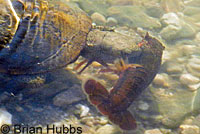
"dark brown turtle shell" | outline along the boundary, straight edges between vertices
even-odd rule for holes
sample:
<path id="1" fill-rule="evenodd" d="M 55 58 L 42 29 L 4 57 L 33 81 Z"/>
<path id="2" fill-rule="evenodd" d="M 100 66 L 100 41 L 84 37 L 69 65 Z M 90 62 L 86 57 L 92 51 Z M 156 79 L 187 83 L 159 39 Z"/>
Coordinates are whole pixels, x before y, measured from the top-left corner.
<path id="1" fill-rule="evenodd" d="M 0 0 L 0 50 L 4 48 L 7 43 L 9 43 L 9 42 L 16 31 L 19 21 L 19 18 L 18 18 L 16 13 L 12 7 L 12 3 L 10 1 L 4 0 Z"/>
<path id="2" fill-rule="evenodd" d="M 22 1 L 17 0 L 13 6 L 16 11 L 23 10 L 25 11 L 17 12 L 20 18 L 20 22 L 13 38 L 10 42 L 6 44 L 4 48 L 0 52 L 0 68 L 1 72 L 5 72 L 11 74 L 34 74 L 41 73 L 53 70 L 59 68 L 63 67 L 76 60 L 80 53 L 86 42 L 87 35 L 91 28 L 91 19 L 83 11 L 76 7 L 65 3 L 60 0 L 36 0 Z M 23 7 L 22 9 L 18 9 L 19 7 Z M 23 6 L 18 6 L 21 4 Z"/>

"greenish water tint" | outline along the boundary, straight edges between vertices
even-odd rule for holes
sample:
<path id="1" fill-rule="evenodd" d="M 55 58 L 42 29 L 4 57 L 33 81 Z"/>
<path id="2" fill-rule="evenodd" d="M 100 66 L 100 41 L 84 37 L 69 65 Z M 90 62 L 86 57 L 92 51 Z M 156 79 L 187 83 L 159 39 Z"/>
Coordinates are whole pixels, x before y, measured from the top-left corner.
<path id="1" fill-rule="evenodd" d="M 133 111 L 137 116 L 141 114 L 136 112 L 141 112 L 142 118 L 147 119 L 142 122 L 149 122 L 145 125 L 149 128 L 165 128 L 170 129 L 171 133 L 178 133 L 177 129 L 183 133 L 187 132 L 186 128 L 182 129 L 183 124 L 200 127 L 200 122 L 197 124 L 197 118 L 199 118 L 200 112 L 200 65 L 199 67 L 200 60 L 199 56 L 200 44 L 200 1 L 198 0 L 185 0 L 181 1 L 177 0 L 149 0 L 151 1 L 144 0 L 140 1 L 132 0 L 106 0 L 102 1 L 94 0 L 89 0 L 85 1 L 81 0 L 77 0 L 78 5 L 90 15 L 93 16 L 93 21 L 97 24 L 102 24 L 107 25 L 110 17 L 116 20 L 114 26 L 119 27 L 126 26 L 135 29 L 140 33 L 145 33 L 147 30 L 165 43 L 166 47 L 163 58 L 163 64 L 160 71 L 160 76 L 156 77 L 153 83 L 150 87 L 150 93 L 144 93 L 143 97 L 139 97 L 138 101 L 134 103 L 132 107 Z M 136 107 L 140 104 L 140 100 L 148 104 L 150 111 L 142 111 Z M 195 134 L 199 132 L 199 127 L 198 130 L 193 132 Z M 151 112 L 153 112 L 157 115 L 151 115 Z M 101 14 L 102 16 L 95 15 L 97 13 Z M 148 99 L 152 102 L 147 102 Z M 190 122 L 187 121 L 192 118 Z M 152 120 L 153 116 L 156 117 Z M 152 106 L 154 110 L 151 110 Z"/>
<path id="2" fill-rule="evenodd" d="M 55 73 L 47 73 L 48 80 L 45 86 L 24 91 L 28 96 L 25 101 L 20 101 L 20 95 L 16 97 L 17 101 L 4 105 L 10 113 L 10 110 L 13 117 L 17 117 L 13 122 L 20 120 L 32 123 L 31 125 L 35 125 L 44 121 L 50 124 L 59 118 L 63 120 L 55 123 L 58 125 L 67 124 L 83 127 L 83 134 L 200 134 L 200 42 L 200 0 L 61 0 L 61 1 L 80 8 L 88 14 L 96 25 L 115 27 L 116 31 L 124 35 L 133 36 L 137 44 L 141 39 L 140 35 L 144 35 L 147 31 L 165 44 L 165 49 L 162 61 L 161 69 L 150 86 L 132 104 L 129 109 L 137 121 L 138 126 L 136 130 L 130 131 L 126 131 L 120 130 L 118 126 L 114 125 L 105 117 L 99 113 L 94 107 L 90 105 L 82 91 L 81 83 L 91 77 L 99 80 L 108 89 L 112 87 L 118 78 L 115 74 L 109 73 L 104 74 L 98 73 L 100 65 L 96 63 L 92 64 L 82 75 L 73 75 L 78 72 L 59 71 Z M 15 79 L 4 87 L 0 86 L 0 92 L 9 87 L 19 89 L 11 83 L 16 83 Z M 0 74 L 0 84 L 9 81 L 9 77 Z M 83 59 L 80 59 L 72 65 L 67 66 L 67 69 L 72 70 Z M 76 104 L 71 104 L 71 102 L 76 102 Z M 73 99 L 69 98 L 73 95 Z M 2 116 L 4 112 L 0 112 Z M 122 44 L 115 44 L 120 46 Z M 65 112 L 67 115 L 63 116 Z"/>

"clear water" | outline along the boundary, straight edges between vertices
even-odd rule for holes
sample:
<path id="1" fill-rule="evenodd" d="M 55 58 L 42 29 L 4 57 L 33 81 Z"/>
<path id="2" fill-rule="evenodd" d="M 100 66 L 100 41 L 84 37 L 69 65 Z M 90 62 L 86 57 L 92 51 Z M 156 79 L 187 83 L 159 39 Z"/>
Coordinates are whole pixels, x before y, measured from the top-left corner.
<path id="1" fill-rule="evenodd" d="M 136 120 L 138 126 L 134 130 L 126 131 L 119 128 L 119 123 L 116 125 L 110 122 L 108 118 L 97 110 L 88 100 L 83 90 L 85 82 L 90 78 L 97 80 L 109 90 L 115 85 L 118 79 L 117 75 L 109 72 L 103 73 L 98 73 L 103 67 L 96 62 L 89 66 L 81 75 L 77 75 L 77 71 L 72 70 L 85 58 L 80 57 L 76 62 L 67 66 L 65 70 L 60 70 L 48 73 L 44 76 L 40 75 L 38 80 L 38 75 L 34 76 L 37 81 L 41 82 L 41 86 L 22 87 L 17 80 L 22 79 L 29 79 L 22 76 L 14 76 L 11 78 L 3 73 L 0 76 L 0 84 L 1 98 L 3 98 L 4 91 L 10 89 L 18 92 L 11 95 L 7 101 L 1 103 L 0 120 L 0 125 L 5 124 L 11 124 L 5 120 L 10 120 L 9 115 L 2 111 L 8 111 L 12 116 L 12 125 L 20 123 L 30 125 L 26 128 L 42 125 L 43 134 L 47 128 L 46 124 L 50 125 L 54 124 L 60 127 L 66 126 L 70 129 L 70 125 L 76 128 L 76 133 L 93 134 L 148 134 L 200 134 L 200 39 L 200 0 L 144 0 L 140 1 L 134 0 L 61 0 L 64 2 L 70 2 L 69 5 L 77 6 L 86 12 L 93 20 L 96 25 L 115 27 L 116 31 L 124 36 L 134 39 L 135 44 L 139 43 L 146 32 L 163 43 L 165 47 L 162 58 L 162 64 L 158 73 L 153 81 L 137 98 L 128 109 Z M 122 44 L 118 43 L 121 37 L 110 39 L 112 43 L 116 49 L 121 49 Z M 42 84 L 43 78 L 46 79 L 45 84 Z M 129 48 L 122 50 L 128 52 Z M 82 131 L 77 131 L 79 126 Z M 100 54 L 97 51 L 96 55 Z"/>

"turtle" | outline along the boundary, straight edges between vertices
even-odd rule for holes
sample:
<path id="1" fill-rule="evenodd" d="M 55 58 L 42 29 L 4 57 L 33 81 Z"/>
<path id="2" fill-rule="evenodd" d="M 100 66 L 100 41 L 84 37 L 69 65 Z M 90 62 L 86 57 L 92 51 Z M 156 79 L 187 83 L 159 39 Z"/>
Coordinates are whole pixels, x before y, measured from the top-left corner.
<path id="1" fill-rule="evenodd" d="M 5 14 L 6 17 L 2 18 L 1 31 L 1 36 L 8 39 L 2 39 L 5 41 L 1 41 L 0 58 L 0 73 L 4 75 L 2 79 L 6 79 L 5 75 L 14 76 L 14 82 L 7 85 L 14 85 L 8 88 L 13 89 L 18 85 L 19 89 L 25 86 L 32 87 L 40 86 L 41 84 L 45 82 L 45 78 L 44 74 L 47 72 L 51 72 L 64 67 L 72 63 L 77 60 L 80 55 L 87 59 L 88 64 L 79 72 L 81 72 L 90 64 L 95 60 L 105 66 L 109 63 L 113 63 L 114 60 L 121 57 L 125 58 L 128 57 L 137 57 L 142 53 L 141 48 L 135 45 L 135 40 L 127 36 L 108 28 L 96 27 L 92 25 L 92 20 L 87 14 L 77 7 L 68 3 L 58 0 L 53 1 L 49 0 L 14 0 L 11 4 L 11 0 L 6 0 L 1 5 L 7 8 L 1 10 L 1 14 Z M 11 90 L 14 93 L 18 90 Z M 6 24 L 9 20 L 10 24 Z M 3 29 L 7 29 L 5 33 Z M 118 46 L 114 44 L 121 44 Z M 10 38 L 7 38 L 8 34 Z"/>
<path id="2" fill-rule="evenodd" d="M 145 83 L 145 88 L 149 85 L 157 73 L 161 63 L 162 53 L 164 48 L 158 40 L 148 35 L 145 39 L 153 39 L 153 43 L 146 43 L 160 47 L 154 51 L 150 51 L 155 49 L 147 48 L 147 44 L 144 48 L 137 44 L 135 38 L 119 32 L 115 29 L 106 27 L 98 27 L 94 26 L 90 17 L 83 11 L 77 7 L 61 0 L 12 0 L 0 0 L 2 8 L 0 10 L 1 17 L 0 26 L 0 37 L 4 37 L 0 41 L 0 73 L 1 85 L 7 82 L 6 86 L 1 86 L 0 88 L 6 89 L 6 92 L 15 94 L 25 87 L 29 87 L 34 88 L 40 86 L 45 83 L 48 72 L 56 72 L 58 69 L 63 68 L 74 62 L 81 56 L 87 59 L 80 63 L 76 68 L 77 69 L 83 64 L 87 62 L 87 64 L 83 67 L 79 73 L 83 71 L 94 61 L 98 62 L 109 69 L 108 63 L 113 63 L 118 59 L 127 60 L 131 63 L 139 64 L 145 68 L 145 71 L 149 69 L 147 80 L 149 79 L 147 83 Z M 84 87 L 88 88 L 86 82 Z M 156 57 L 154 56 L 158 53 L 160 54 Z M 160 62 L 152 62 L 158 60 Z M 132 70 L 134 71 L 138 69 L 137 68 Z M 147 60 L 153 60 L 150 62 Z"/>
<path id="3" fill-rule="evenodd" d="M 0 72 L 17 75 L 26 74 L 36 74 L 43 73 L 54 70 L 58 68 L 62 68 L 73 62 L 77 60 L 80 55 L 89 59 L 89 64 L 93 61 L 97 61 L 104 65 L 108 62 L 111 62 L 120 57 L 127 54 L 132 55 L 132 57 L 141 53 L 141 49 L 137 46 L 133 45 L 129 49 L 125 48 L 132 43 L 133 44 L 133 40 L 129 40 L 128 45 L 125 43 L 121 43 L 125 41 L 128 37 L 121 35 L 122 40 L 120 40 L 121 46 L 116 49 L 112 49 L 113 45 L 108 43 L 110 46 L 106 45 L 105 50 L 102 46 L 102 53 L 98 53 L 98 57 L 103 57 L 105 53 L 108 57 L 103 59 L 95 57 L 93 58 L 94 54 L 88 57 L 88 53 L 94 52 L 91 51 L 98 51 L 96 47 L 91 47 L 91 44 L 105 44 L 108 39 L 105 39 L 105 36 L 110 39 L 109 34 L 113 34 L 112 32 L 103 30 L 99 30 L 93 27 L 91 18 L 84 12 L 78 8 L 74 6 L 70 5 L 70 6 L 60 0 L 50 1 L 52 0 L 18 0 L 13 2 L 14 4 L 10 5 L 10 0 L 6 0 L 9 2 L 5 3 L 17 12 L 15 14 L 11 14 L 11 10 L 7 15 L 10 14 L 10 22 L 14 21 L 13 24 L 13 31 L 9 38 L 5 43 L 1 43 L 0 60 Z M 6 36 L 5 33 L 1 33 L 1 36 Z M 114 33 L 117 38 L 119 33 Z M 2 25 L 3 28 L 9 28 Z M 108 53 L 113 52 L 110 54 Z"/>
<path id="4" fill-rule="evenodd" d="M 72 9 L 67 5 L 60 2 L 62 1 L 15 1 L 14 6 L 18 9 L 18 13 L 16 17 L 20 16 L 20 22 L 11 42 L 4 45 L 0 55 L 1 70 L 6 72 L 10 74 L 34 74 L 41 73 L 63 67 L 72 62 L 77 58 L 84 45 L 85 45 L 87 34 L 91 28 L 91 21 L 85 13 L 80 11 L 77 9 Z M 19 11 L 24 10 L 26 11 Z M 21 7 L 21 9 L 18 8 Z"/>

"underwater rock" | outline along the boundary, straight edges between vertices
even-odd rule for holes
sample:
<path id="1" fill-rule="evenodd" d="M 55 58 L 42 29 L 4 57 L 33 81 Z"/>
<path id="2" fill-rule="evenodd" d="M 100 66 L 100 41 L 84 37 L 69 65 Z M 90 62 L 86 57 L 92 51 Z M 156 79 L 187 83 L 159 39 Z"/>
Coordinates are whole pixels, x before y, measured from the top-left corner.
<path id="1" fill-rule="evenodd" d="M 154 84 L 158 86 L 165 87 L 169 87 L 169 82 L 168 84 L 169 79 L 168 76 L 169 78 L 168 74 L 163 73 L 161 74 L 157 74 L 153 81 L 153 85 Z"/>
<path id="2" fill-rule="evenodd" d="M 190 74 L 182 74 L 180 77 L 180 82 L 185 85 L 189 85 L 196 84 L 200 82 L 200 79 L 199 78 L 194 76 Z"/>
<path id="3" fill-rule="evenodd" d="M 200 8 L 198 7 L 186 6 L 184 10 L 183 11 L 184 15 L 191 16 L 196 15 L 194 14 L 199 14 L 200 10 Z"/>
<path id="4" fill-rule="evenodd" d="M 196 91 L 200 86 L 200 79 L 199 78 L 194 76 L 190 74 L 182 74 L 180 77 L 180 82 L 184 85 L 186 85 L 189 89 L 191 91 Z"/>
<path id="5" fill-rule="evenodd" d="M 107 117 L 102 116 L 101 118 L 100 116 L 98 123 L 102 125 L 104 125 L 108 124 L 109 121 Z"/>
<path id="6" fill-rule="evenodd" d="M 146 14 L 145 15 L 144 8 L 140 6 L 136 6 L 135 5 L 131 6 L 115 6 L 108 8 L 108 15 L 117 19 L 120 25 L 126 25 L 132 27 L 140 27 L 150 29 L 156 29 L 161 27 L 161 24 L 158 19 L 151 17 Z"/>
<path id="7" fill-rule="evenodd" d="M 133 5 L 133 0 L 107 0 L 108 3 L 113 6 L 122 6 L 129 5 Z"/>
<path id="8" fill-rule="evenodd" d="M 199 111 L 200 107 L 199 105 L 200 99 L 200 88 L 195 87 L 195 92 L 193 88 L 193 92 L 187 91 L 190 90 L 192 91 L 192 87 L 189 86 L 193 86 L 195 85 L 190 85 L 189 81 L 188 90 L 183 90 L 180 86 L 179 81 L 174 81 L 171 88 L 167 90 L 165 89 L 162 90 L 165 92 L 165 94 L 162 93 L 160 94 L 158 89 L 154 88 L 151 90 L 156 99 L 155 98 L 155 102 L 157 102 L 158 108 L 158 110 L 163 117 L 161 120 L 163 125 L 169 128 L 174 128 L 179 126 L 185 118 L 189 114 L 195 111 Z M 173 94 L 167 96 L 166 94 L 167 92 L 171 92 L 169 91 L 173 92 Z M 199 86 L 199 84 L 196 85 Z"/>
<path id="9" fill-rule="evenodd" d="M 78 0 L 77 2 L 80 8 L 82 9 L 90 15 L 95 12 L 97 12 L 107 17 L 106 14 L 107 16 L 107 9 L 109 6 L 109 4 L 105 2 L 98 0 Z"/>
<path id="10" fill-rule="evenodd" d="M 74 85 L 74 86 L 70 88 L 66 91 L 60 93 L 53 98 L 53 104 L 57 106 L 66 107 L 68 107 L 66 106 L 77 102 L 78 102 L 78 101 L 86 99 L 86 97 L 81 89 L 81 86 L 77 85 Z"/>
<path id="11" fill-rule="evenodd" d="M 200 33 L 199 31 L 196 35 L 195 40 L 198 40 L 196 41 L 200 42 Z"/>
<path id="12" fill-rule="evenodd" d="M 170 13 L 164 14 L 161 19 L 162 24 L 165 26 L 161 31 L 160 33 L 163 38 L 164 39 L 168 41 L 169 41 L 182 38 L 190 38 L 195 36 L 196 32 L 195 28 L 191 25 L 187 23 L 183 20 L 179 18 L 179 17 L 176 13 L 172 13 L 172 12 Z"/>
<path id="13" fill-rule="evenodd" d="M 179 126 L 182 122 L 187 114 L 191 113 L 193 110 L 193 103 L 198 101 L 193 99 L 196 95 L 196 93 L 194 92 L 189 92 L 188 90 L 184 90 L 178 85 L 174 82 L 170 88 L 171 89 L 163 89 L 162 92 L 155 88 L 152 88 L 151 91 L 152 92 L 155 99 L 154 101 L 157 103 L 158 111 L 163 117 L 161 120 L 162 123 L 165 127 L 170 128 L 175 128 Z M 151 108 L 151 105 L 150 106 Z"/>
<path id="14" fill-rule="evenodd" d="M 192 105 L 191 106 L 194 112 L 195 111 L 199 111 L 200 109 L 200 104 L 199 106 L 200 102 L 200 88 L 197 89 L 197 90 L 193 92 L 194 94 L 193 99 L 192 97 L 193 101 L 192 99 Z M 200 124 L 199 120 L 200 122 L 200 116 L 197 116 L 197 121 L 198 123 L 196 124 Z M 200 126 L 199 125 L 199 127 L 200 127 Z"/>
<path id="15" fill-rule="evenodd" d="M 191 73 L 193 75 L 197 77 L 200 77 L 200 61 L 199 57 L 194 57 L 190 59 L 189 60 L 187 66 L 186 64 L 187 71 Z"/>
<path id="16" fill-rule="evenodd" d="M 173 25 L 168 25 L 168 26 L 162 29 L 160 33 L 160 34 L 162 37 L 164 39 L 168 41 L 174 40 L 176 38 L 177 34 L 180 29 L 181 28 Z"/>
<path id="17" fill-rule="evenodd" d="M 143 111 L 145 111 L 149 109 L 149 107 L 148 103 L 141 101 L 139 101 L 139 103 L 138 108 Z"/>
<path id="18" fill-rule="evenodd" d="M 176 64 L 170 63 L 166 65 L 166 72 L 170 74 L 178 74 L 182 73 L 183 69 L 183 66 L 179 64 Z"/>
<path id="19" fill-rule="evenodd" d="M 171 60 L 171 53 L 169 51 L 165 50 L 166 51 L 163 51 L 162 64 L 166 62 Z"/>
<path id="20" fill-rule="evenodd" d="M 172 130 L 170 129 L 160 128 L 160 131 L 164 134 L 172 134 Z"/>
<path id="21" fill-rule="evenodd" d="M 145 13 L 152 17 L 157 18 L 161 18 L 163 16 L 164 12 L 164 10 L 163 9 L 158 6 L 160 5 L 150 5 L 152 6 L 148 6 L 145 10 Z"/>
<path id="22" fill-rule="evenodd" d="M 195 125 L 182 125 L 178 128 L 180 128 L 180 134 L 199 134 L 200 132 L 199 127 Z"/>
<path id="23" fill-rule="evenodd" d="M 0 127 L 5 124 L 10 125 L 12 124 L 12 115 L 6 111 L 6 110 L 1 108 L 0 111 Z"/>
<path id="24" fill-rule="evenodd" d="M 191 25 L 187 23 L 183 23 L 182 26 L 181 30 L 178 32 L 176 37 L 177 39 L 180 38 L 188 38 L 195 37 L 196 31 L 192 26 L 193 25 Z"/>
<path id="25" fill-rule="evenodd" d="M 49 73 L 45 75 L 47 75 L 47 79 L 44 85 L 39 86 L 41 87 L 35 88 L 28 88 L 24 89 L 18 93 L 22 93 L 24 97 L 31 96 L 32 99 L 34 96 L 41 99 L 50 98 L 51 98 L 63 91 L 65 91 L 71 87 L 72 85 L 76 84 L 80 84 L 80 80 L 71 72 L 66 70 L 60 69 L 62 70 L 58 70 L 55 72 L 49 72 Z"/>
<path id="26" fill-rule="evenodd" d="M 181 113 L 176 113 L 177 115 L 179 117 L 175 117 L 176 115 L 173 115 L 173 118 L 172 116 L 170 117 L 164 117 L 162 120 L 162 124 L 168 128 L 176 128 L 178 126 L 180 126 L 178 125 L 182 122 L 183 118 L 183 115 L 179 116 L 178 114 L 179 114 Z"/>
<path id="27" fill-rule="evenodd" d="M 167 25 L 173 25 L 179 27 L 181 25 L 181 21 L 176 13 L 170 12 L 171 13 L 167 13 L 162 16 L 161 19 L 162 24 L 169 26 Z"/>
<path id="28" fill-rule="evenodd" d="M 101 127 L 98 129 L 97 128 L 96 134 L 106 134 L 104 133 L 109 134 L 114 134 L 118 132 L 119 134 L 119 129 L 118 129 L 115 127 L 111 125 L 107 124 L 108 125 L 105 125 Z"/>
<path id="29" fill-rule="evenodd" d="M 191 91 L 195 91 L 198 90 L 199 86 L 200 88 L 200 83 L 197 84 L 189 85 L 188 86 Z"/>
<path id="30" fill-rule="evenodd" d="M 183 38 L 190 38 L 195 37 L 196 31 L 192 26 L 186 23 L 183 23 L 181 27 L 178 27 L 173 25 L 169 25 L 166 27 L 162 29 L 160 33 L 163 38 L 164 39 L 168 41 L 175 40 Z"/>
<path id="31" fill-rule="evenodd" d="M 185 1 L 185 5 L 195 7 L 200 7 L 200 4 L 199 0 L 190 0 L 186 2 Z"/>
<path id="32" fill-rule="evenodd" d="M 88 109 L 90 108 L 86 106 L 81 104 L 79 104 L 75 106 L 80 109 L 80 117 L 84 117 L 88 115 L 90 109 Z"/>
<path id="33" fill-rule="evenodd" d="M 193 55 L 191 54 L 196 53 L 194 52 L 199 50 L 197 50 L 198 48 L 194 45 L 183 45 L 181 44 L 180 48 L 184 56 L 185 55 Z"/>
<path id="34" fill-rule="evenodd" d="M 158 129 L 153 129 L 151 130 L 146 130 L 144 134 L 164 134 Z"/>
<path id="35" fill-rule="evenodd" d="M 109 119 L 107 117 L 103 116 L 95 116 L 95 117 L 90 115 L 92 114 L 90 112 L 87 116 L 83 117 L 81 117 L 81 123 L 86 124 L 88 126 L 93 126 L 93 127 L 97 125 L 103 126 L 107 124 L 109 124 Z M 98 127 L 99 129 L 99 126 Z"/>
<path id="36" fill-rule="evenodd" d="M 98 25 L 102 25 L 106 23 L 106 18 L 101 14 L 97 12 L 96 12 L 92 14 L 91 17 L 93 21 L 94 22 Z"/>
<path id="37" fill-rule="evenodd" d="M 200 65 L 196 63 L 190 62 L 187 64 L 188 69 L 189 73 L 191 71 L 191 73 L 194 72 L 199 72 L 200 74 Z M 196 74 L 199 74 L 197 73 L 193 73 L 193 75 L 200 76 Z M 194 70 L 192 71 L 190 70 Z"/>
<path id="38" fill-rule="evenodd" d="M 95 118 L 92 116 L 88 116 L 81 118 L 81 123 L 82 123 L 90 127 L 94 126 Z"/>
<path id="39" fill-rule="evenodd" d="M 183 7 L 184 9 L 184 5 L 183 1 L 179 0 L 162 0 L 160 1 L 160 5 L 165 11 L 166 12 L 178 12 L 182 11 Z"/>
<path id="40" fill-rule="evenodd" d="M 95 116 L 90 113 L 86 116 L 85 117 L 81 117 L 80 122 L 81 120 L 81 123 L 86 125 L 89 126 L 91 127 L 89 128 L 95 128 L 95 130 L 98 128 L 103 127 L 101 126 L 108 125 L 109 124 L 110 126 L 109 121 L 109 119 L 107 117 L 103 116 Z M 96 134 L 96 130 L 95 133 L 91 133 L 94 134 Z"/>
<path id="41" fill-rule="evenodd" d="M 111 17 L 108 17 L 106 23 L 107 26 L 115 26 L 119 23 L 118 22 L 115 18 Z"/>
<path id="42" fill-rule="evenodd" d="M 199 114 L 193 118 L 192 122 L 194 125 L 197 125 L 200 128 L 200 114 Z M 199 102 L 197 103 L 198 106 L 200 104 L 200 98 L 199 98 Z M 199 96 L 198 96 L 199 97 Z"/>

